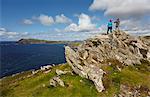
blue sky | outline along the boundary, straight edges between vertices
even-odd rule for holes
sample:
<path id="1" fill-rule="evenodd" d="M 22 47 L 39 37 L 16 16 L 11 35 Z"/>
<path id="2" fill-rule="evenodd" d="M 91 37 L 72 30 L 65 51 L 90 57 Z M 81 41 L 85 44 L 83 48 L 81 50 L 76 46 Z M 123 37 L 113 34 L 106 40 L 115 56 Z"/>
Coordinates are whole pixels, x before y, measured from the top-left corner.
<path id="1" fill-rule="evenodd" d="M 123 1 L 119 0 L 111 0 L 113 1 L 107 0 L 2 0 L 0 1 L 1 5 L 1 12 L 0 23 L 1 21 L 0 30 L 0 35 L 1 41 L 11 41 L 17 40 L 23 38 L 34 38 L 50 40 L 83 40 L 94 35 L 96 35 L 100 33 L 104 33 L 106 32 L 107 22 L 110 18 L 114 20 L 119 17 L 122 21 L 122 26 L 121 26 L 123 30 L 127 30 L 132 33 L 149 34 L 150 26 L 150 21 L 149 16 L 150 8 L 149 6 L 150 4 L 148 0 L 136 0 L 138 1 L 130 0 Z M 145 26 L 144 28 L 143 26 L 143 22 Z M 137 6 L 141 9 L 136 8 Z"/>

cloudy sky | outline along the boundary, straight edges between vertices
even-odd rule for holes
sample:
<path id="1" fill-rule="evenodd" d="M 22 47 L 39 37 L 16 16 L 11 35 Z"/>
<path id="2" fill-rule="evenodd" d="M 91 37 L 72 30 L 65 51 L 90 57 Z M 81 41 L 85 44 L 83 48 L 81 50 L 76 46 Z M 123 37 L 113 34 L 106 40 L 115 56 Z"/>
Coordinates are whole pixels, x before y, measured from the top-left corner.
<path id="1" fill-rule="evenodd" d="M 111 18 L 114 22 L 116 18 L 120 18 L 121 20 L 121 29 L 133 34 L 138 35 L 150 35 L 150 1 L 148 0 L 0 0 L 0 41 L 14 41 L 23 38 L 33 38 L 49 40 L 72 40 L 70 41 L 79 40 L 83 40 L 89 37 L 102 33 L 106 33 L 107 23 Z"/>

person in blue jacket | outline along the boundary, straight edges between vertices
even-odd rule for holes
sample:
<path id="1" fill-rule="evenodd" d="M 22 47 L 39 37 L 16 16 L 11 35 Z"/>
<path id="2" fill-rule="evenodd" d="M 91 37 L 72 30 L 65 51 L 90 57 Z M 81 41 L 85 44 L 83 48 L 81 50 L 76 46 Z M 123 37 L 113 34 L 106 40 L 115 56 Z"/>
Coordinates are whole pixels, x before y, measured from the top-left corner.
<path id="1" fill-rule="evenodd" d="M 111 34 L 112 32 L 112 24 L 113 26 L 112 21 L 111 19 L 108 23 L 107 28 L 108 26 L 107 33 L 108 35 L 110 30 Z"/>

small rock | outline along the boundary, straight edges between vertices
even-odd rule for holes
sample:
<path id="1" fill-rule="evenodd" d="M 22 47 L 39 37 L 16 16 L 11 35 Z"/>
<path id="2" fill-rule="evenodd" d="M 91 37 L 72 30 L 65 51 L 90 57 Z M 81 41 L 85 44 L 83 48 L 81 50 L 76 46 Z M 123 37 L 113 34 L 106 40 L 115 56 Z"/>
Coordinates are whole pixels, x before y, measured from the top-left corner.
<path id="1" fill-rule="evenodd" d="M 64 83 L 60 78 L 61 77 L 55 77 L 53 78 L 60 86 L 64 87 L 65 86 Z"/>
<path id="2" fill-rule="evenodd" d="M 119 71 L 121 71 L 121 69 L 118 65 L 116 66 Z"/>
<path id="3" fill-rule="evenodd" d="M 43 72 L 46 74 L 48 73 L 51 72 L 51 69 Z"/>
<path id="4" fill-rule="evenodd" d="M 80 80 L 81 84 L 83 81 L 84 80 Z"/>
<path id="5" fill-rule="evenodd" d="M 64 71 L 57 69 L 56 70 L 56 74 L 59 75 L 66 74 Z"/>
<path id="6" fill-rule="evenodd" d="M 55 66 L 55 64 L 52 64 L 52 66 Z"/>
<path id="7" fill-rule="evenodd" d="M 48 66 L 42 66 L 40 67 L 42 71 L 49 69 L 53 66 L 50 65 L 46 65 Z"/>
<path id="8" fill-rule="evenodd" d="M 51 79 L 50 80 L 50 85 L 56 87 L 57 85 L 57 84 L 63 87 L 65 86 L 64 82 L 61 80 L 59 76 L 56 76 Z"/>
<path id="9" fill-rule="evenodd" d="M 45 84 L 42 84 L 42 87 L 45 87 Z"/>
<path id="10" fill-rule="evenodd" d="M 32 70 L 32 74 L 34 75 L 34 74 L 38 73 L 39 70 Z"/>
<path id="11" fill-rule="evenodd" d="M 54 87 L 56 87 L 56 85 L 57 85 L 55 80 L 54 79 L 50 79 L 50 85 Z"/>

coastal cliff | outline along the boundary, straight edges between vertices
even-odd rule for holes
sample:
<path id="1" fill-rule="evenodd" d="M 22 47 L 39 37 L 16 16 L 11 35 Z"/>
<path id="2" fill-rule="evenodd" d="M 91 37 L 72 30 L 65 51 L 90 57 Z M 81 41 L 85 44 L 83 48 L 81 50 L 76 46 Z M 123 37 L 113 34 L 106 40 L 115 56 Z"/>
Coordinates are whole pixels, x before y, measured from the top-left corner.
<path id="1" fill-rule="evenodd" d="M 114 31 L 113 33 L 106 35 L 100 35 L 96 37 L 86 40 L 78 47 L 76 51 L 75 51 L 69 47 L 65 47 L 66 53 L 66 59 L 68 63 L 72 68 L 75 73 L 84 78 L 90 79 L 95 85 L 98 92 L 101 92 L 106 89 L 105 88 L 103 85 L 102 81 L 104 73 L 106 73 L 105 70 L 102 69 L 103 66 L 108 66 L 112 65 L 114 61 L 117 61 L 119 63 L 115 65 L 115 68 L 119 71 L 128 66 L 133 66 L 138 64 L 142 64 L 141 61 L 144 60 L 150 62 L 150 42 L 149 44 L 150 38 L 148 37 L 139 37 L 141 38 L 134 37 L 124 32 L 120 31 Z M 150 72 L 150 68 L 148 66 L 147 70 Z"/>

